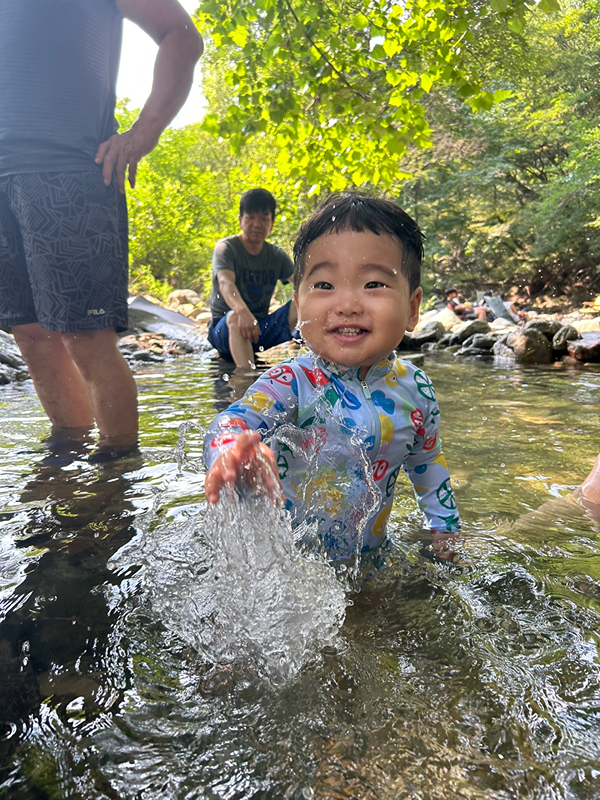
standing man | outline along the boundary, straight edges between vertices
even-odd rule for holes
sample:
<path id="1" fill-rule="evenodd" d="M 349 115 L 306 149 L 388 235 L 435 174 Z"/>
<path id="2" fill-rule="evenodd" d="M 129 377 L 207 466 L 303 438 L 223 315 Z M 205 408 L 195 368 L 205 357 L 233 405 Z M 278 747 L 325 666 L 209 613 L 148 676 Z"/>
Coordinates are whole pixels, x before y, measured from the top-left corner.
<path id="1" fill-rule="evenodd" d="M 265 241 L 273 229 L 276 203 L 271 193 L 261 188 L 255 188 L 242 195 L 239 208 L 239 221 L 241 233 L 220 240 L 214 248 L 212 286 L 210 302 L 212 317 L 208 332 L 209 341 L 225 359 L 234 361 L 237 367 L 254 366 L 256 352 L 290 340 L 297 321 L 296 306 L 290 301 L 269 315 L 269 307 L 277 282 L 288 283 L 294 271 L 293 261 L 282 249 Z"/>
<path id="2" fill-rule="evenodd" d="M 134 379 L 117 346 L 117 331 L 127 328 L 128 246 L 125 175 L 134 187 L 138 161 L 155 147 L 161 134 L 185 102 L 192 84 L 194 67 L 202 53 L 202 41 L 188 13 L 174 0 L 0 0 L 0 326 L 11 329 L 31 374 L 38 396 L 54 428 L 71 437 L 97 424 L 100 434 L 99 454 L 131 449 L 137 442 L 137 394 Z M 123 16 L 135 22 L 159 44 L 151 93 L 132 129 L 118 135 L 114 116 Z"/>

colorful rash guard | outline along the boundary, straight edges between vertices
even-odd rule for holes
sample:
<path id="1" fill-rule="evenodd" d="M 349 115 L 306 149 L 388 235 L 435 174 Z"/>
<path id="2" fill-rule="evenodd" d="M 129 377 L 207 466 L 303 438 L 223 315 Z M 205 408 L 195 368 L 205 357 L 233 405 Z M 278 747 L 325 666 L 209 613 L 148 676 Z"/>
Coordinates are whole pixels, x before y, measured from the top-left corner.
<path id="1" fill-rule="evenodd" d="M 316 523 L 318 535 L 332 560 L 348 559 L 358 552 L 374 551 L 385 539 L 386 525 L 393 505 L 394 487 L 401 467 L 408 474 L 428 528 L 451 532 L 461 529 L 459 518 L 438 433 L 439 413 L 434 387 L 424 371 L 392 355 L 371 367 L 364 381 L 359 380 L 357 369 L 327 364 L 305 349 L 295 358 L 268 370 L 251 386 L 243 397 L 215 418 L 205 438 L 205 460 L 209 469 L 220 453 L 227 449 L 244 430 L 258 430 L 276 455 L 285 500 L 294 526 L 307 521 Z"/>

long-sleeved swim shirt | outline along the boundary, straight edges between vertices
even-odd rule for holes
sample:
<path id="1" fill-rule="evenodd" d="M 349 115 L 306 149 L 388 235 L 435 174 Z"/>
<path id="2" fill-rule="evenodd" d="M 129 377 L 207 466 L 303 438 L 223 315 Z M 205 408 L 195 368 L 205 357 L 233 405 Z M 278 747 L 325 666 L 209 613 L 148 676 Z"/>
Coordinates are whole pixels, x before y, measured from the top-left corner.
<path id="1" fill-rule="evenodd" d="M 460 521 L 438 432 L 440 414 L 434 387 L 424 371 L 392 354 L 371 367 L 362 381 L 357 368 L 347 368 L 325 362 L 304 348 L 296 357 L 263 373 L 240 399 L 214 419 L 205 438 L 205 459 L 207 467 L 245 431 L 258 431 L 276 455 L 280 481 L 293 526 L 313 524 L 331 560 L 349 559 L 356 553 L 374 550 L 386 540 L 386 526 L 392 509 L 395 486 L 400 469 L 405 469 L 428 528 L 451 533 L 460 530 Z"/>

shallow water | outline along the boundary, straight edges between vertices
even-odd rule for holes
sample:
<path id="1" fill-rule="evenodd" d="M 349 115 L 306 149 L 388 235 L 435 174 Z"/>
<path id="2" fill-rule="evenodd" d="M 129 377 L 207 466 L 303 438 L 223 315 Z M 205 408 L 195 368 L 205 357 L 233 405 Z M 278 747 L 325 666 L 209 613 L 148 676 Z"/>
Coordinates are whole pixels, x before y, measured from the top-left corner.
<path id="1" fill-rule="evenodd" d="M 595 524 L 568 492 L 586 475 L 600 446 L 600 373 L 539 368 L 514 371 L 485 364 L 427 362 L 442 407 L 442 434 L 465 527 L 461 566 L 438 567 L 422 559 L 419 515 L 410 493 L 397 491 L 393 547 L 386 564 L 355 592 L 320 561 L 300 561 L 277 515 L 261 517 L 265 509 L 227 506 L 207 515 L 202 494 L 201 431 L 216 412 L 240 395 L 249 379 L 234 374 L 228 381 L 207 356 L 193 356 L 139 372 L 143 458 L 107 468 L 51 455 L 43 440 L 49 429 L 30 385 L 0 387 L 0 712 L 6 725 L 0 747 L 2 798 L 352 798 L 363 799 L 600 798 L 600 672 L 598 648 L 600 612 L 599 522 Z M 263 567 L 264 582 L 239 568 L 244 558 Z M 215 567 L 215 549 L 226 562 Z"/>

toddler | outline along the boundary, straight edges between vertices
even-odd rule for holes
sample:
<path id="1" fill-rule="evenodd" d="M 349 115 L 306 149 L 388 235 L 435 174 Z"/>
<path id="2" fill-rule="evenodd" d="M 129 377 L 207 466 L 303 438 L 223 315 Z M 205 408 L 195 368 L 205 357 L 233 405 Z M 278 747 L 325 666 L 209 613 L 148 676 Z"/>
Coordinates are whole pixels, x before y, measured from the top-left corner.
<path id="1" fill-rule="evenodd" d="M 413 330 L 418 320 L 421 297 L 420 271 L 423 249 L 421 232 L 412 218 L 392 202 L 358 193 L 346 193 L 329 197 L 299 231 L 294 250 L 294 301 L 298 310 L 298 326 L 305 346 L 290 360 L 263 373 L 241 399 L 215 418 L 205 440 L 205 457 L 208 469 L 205 485 L 207 501 L 216 503 L 223 488 L 239 481 L 262 487 L 273 498 L 281 495 L 295 525 L 304 520 L 316 521 L 318 532 L 331 560 L 347 559 L 357 552 L 373 551 L 386 540 L 386 525 L 393 505 L 394 487 L 401 467 L 406 471 L 433 538 L 437 557 L 453 558 L 451 542 L 461 525 L 438 432 L 440 414 L 433 385 L 423 371 L 394 353 L 405 332 Z"/>

